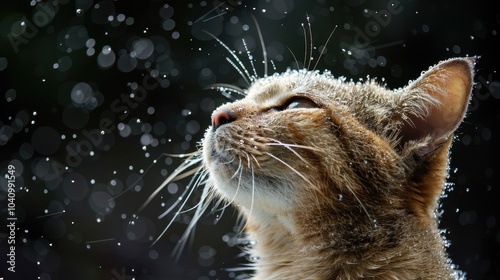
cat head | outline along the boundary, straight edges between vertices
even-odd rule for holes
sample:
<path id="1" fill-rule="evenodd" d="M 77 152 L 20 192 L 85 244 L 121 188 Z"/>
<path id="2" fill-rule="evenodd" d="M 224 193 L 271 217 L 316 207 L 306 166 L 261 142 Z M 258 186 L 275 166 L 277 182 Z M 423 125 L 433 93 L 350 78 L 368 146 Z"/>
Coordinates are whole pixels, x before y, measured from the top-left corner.
<path id="1" fill-rule="evenodd" d="M 406 87 L 393 91 L 371 81 L 357 83 L 335 78 L 329 73 L 303 70 L 291 70 L 256 80 L 248 89 L 244 98 L 238 101 L 220 106 L 212 114 L 212 126 L 207 130 L 203 147 L 204 166 L 209 172 L 209 182 L 222 197 L 239 206 L 245 211 L 270 216 L 289 213 L 293 209 L 326 203 L 334 209 L 339 200 L 350 199 L 364 208 L 389 203 L 397 207 L 405 207 L 424 217 L 432 215 L 446 177 L 449 145 L 457 128 L 465 115 L 473 82 L 474 58 L 454 58 L 435 65 Z"/>

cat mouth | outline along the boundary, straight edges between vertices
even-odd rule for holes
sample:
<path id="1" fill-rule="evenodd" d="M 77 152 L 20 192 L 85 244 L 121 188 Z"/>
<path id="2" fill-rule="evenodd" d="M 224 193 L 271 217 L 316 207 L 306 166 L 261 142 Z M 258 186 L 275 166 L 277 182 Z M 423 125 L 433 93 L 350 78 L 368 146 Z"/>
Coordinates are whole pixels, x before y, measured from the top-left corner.
<path id="1" fill-rule="evenodd" d="M 230 152 L 233 148 L 229 147 L 226 141 L 222 141 L 221 138 L 220 132 L 209 128 L 209 131 L 204 142 L 204 148 L 205 158 L 206 162 L 210 165 L 219 167 L 222 166 L 228 167 L 234 165 L 234 164 L 238 165 L 238 160 L 236 156 Z"/>
<path id="2" fill-rule="evenodd" d="M 204 151 L 206 164 L 211 167 L 214 172 L 218 172 L 222 169 L 233 172 L 241 172 L 250 171 L 254 172 L 261 171 L 262 164 L 266 164 L 270 159 L 265 155 L 268 150 L 265 139 L 256 135 L 250 136 L 241 129 L 233 127 L 230 123 L 215 130 L 209 129 L 204 142 Z"/>
<path id="3" fill-rule="evenodd" d="M 223 150 L 219 151 L 218 151 L 214 148 L 212 148 L 210 152 L 210 156 L 212 163 L 218 166 L 231 166 L 233 163 L 237 164 L 238 160 L 234 155 L 231 155 Z"/>

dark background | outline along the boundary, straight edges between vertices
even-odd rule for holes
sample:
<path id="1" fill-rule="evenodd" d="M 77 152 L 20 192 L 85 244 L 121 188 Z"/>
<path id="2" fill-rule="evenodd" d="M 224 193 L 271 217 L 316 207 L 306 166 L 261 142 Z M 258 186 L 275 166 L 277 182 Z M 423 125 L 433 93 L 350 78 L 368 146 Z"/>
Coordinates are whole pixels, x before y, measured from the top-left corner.
<path id="1" fill-rule="evenodd" d="M 177 264 L 169 256 L 193 213 L 181 214 L 162 238 L 151 246 L 172 217 L 157 219 L 182 193 L 187 181 L 170 185 L 140 213 L 139 207 L 181 161 L 169 155 L 195 151 L 214 108 L 228 100 L 216 91 L 203 89 L 216 82 L 246 86 L 237 71 L 226 61 L 227 51 L 201 30 L 209 31 L 238 53 L 246 68 L 253 72 L 242 38 L 251 54 L 257 73 L 263 77 L 262 52 L 253 14 L 260 26 L 268 53 L 270 74 L 297 66 L 293 54 L 302 68 L 304 57 L 304 28 L 308 31 L 307 17 L 311 24 L 314 59 L 308 68 L 313 68 L 330 33 L 335 30 L 316 68 L 356 80 L 374 77 L 391 88 L 402 87 L 438 61 L 457 56 L 479 56 L 470 113 L 458 132 L 452 151 L 449 185 L 443 198 L 441 226 L 451 244 L 448 249 L 451 258 L 470 279 L 497 279 L 500 275 L 499 171 L 499 158 L 500 86 L 498 70 L 500 42 L 498 38 L 500 14 L 491 1 L 312 1 L 91 1 L 23 1 L 5 0 L 0 7 L 0 194 L 2 225 L 7 218 L 7 173 L 9 164 L 15 166 L 16 183 L 16 273 L 8 272 L 6 262 L 8 229 L 2 226 L 0 234 L 0 278 L 9 279 L 152 279 L 232 279 L 243 273 L 229 270 L 244 262 L 235 243 L 237 213 L 228 208 L 215 226 L 221 212 L 205 215 L 199 223 L 191 246 L 185 249 Z M 188 205 L 194 206 L 200 194 L 196 192 Z"/>

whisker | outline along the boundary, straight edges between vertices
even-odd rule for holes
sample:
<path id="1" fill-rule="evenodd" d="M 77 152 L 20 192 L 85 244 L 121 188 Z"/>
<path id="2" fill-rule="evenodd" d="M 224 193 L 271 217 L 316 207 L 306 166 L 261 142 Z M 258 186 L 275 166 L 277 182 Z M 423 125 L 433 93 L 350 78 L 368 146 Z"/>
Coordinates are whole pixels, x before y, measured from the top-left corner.
<path id="1" fill-rule="evenodd" d="M 212 89 L 216 90 L 220 92 L 224 95 L 224 91 L 225 92 L 235 93 L 244 97 L 246 94 L 244 90 L 236 86 L 230 84 L 222 83 L 215 83 L 204 88 L 205 90 L 208 89 Z"/>
<path id="2" fill-rule="evenodd" d="M 221 91 L 221 93 L 220 91 L 221 95 L 225 97 L 231 101 L 231 102 L 238 101 L 239 99 L 235 97 L 232 94 L 231 96 L 231 92 L 225 91 Z"/>
<path id="3" fill-rule="evenodd" d="M 291 170 L 301 178 L 307 183 L 312 186 L 313 185 L 310 181 L 310 180 L 306 178 L 306 177 L 291 166 L 287 163 L 284 161 L 280 159 L 274 155 L 268 152 L 265 152 L 265 154 L 266 154 L 273 158 L 287 167 Z"/>
<path id="4" fill-rule="evenodd" d="M 88 245 L 90 244 L 103 242 L 112 241 L 116 240 L 116 238 L 108 238 L 106 239 L 95 240 L 89 241 L 83 242 Z"/>
<path id="5" fill-rule="evenodd" d="M 234 160 L 235 162 L 235 158 L 234 157 L 232 158 L 226 162 L 221 162 L 221 164 L 231 164 Z M 229 150 L 233 150 L 231 149 L 225 149 L 229 151 Z"/>
<path id="6" fill-rule="evenodd" d="M 190 189 L 194 189 L 198 186 L 204 185 L 207 182 L 202 182 L 206 177 L 209 174 L 205 172 L 200 172 L 199 174 L 195 174 L 192 178 L 191 180 L 186 187 L 186 188 L 182 194 L 174 204 L 167 210 L 158 216 L 158 220 L 164 217 L 170 213 L 173 209 L 174 206 L 178 205 L 185 195 Z M 196 206 L 188 210 L 179 211 L 183 208 L 182 207 L 180 208 L 178 213 L 181 214 L 188 212 L 195 208 Z M 188 194 L 188 195 L 185 199 L 189 198 L 191 194 Z"/>
<path id="7" fill-rule="evenodd" d="M 250 211 L 248 217 L 251 217 L 251 215 L 253 211 L 254 202 L 255 194 L 255 176 L 253 166 L 251 167 L 252 181 L 252 191 L 251 200 Z"/>
<path id="8" fill-rule="evenodd" d="M 224 197 L 219 197 L 219 198 L 214 204 L 214 205 L 211 210 L 211 213 L 219 212 L 220 211 L 224 211 L 224 209 L 228 207 L 226 200 Z M 218 207 L 222 205 L 222 207 L 220 208 Z"/>
<path id="9" fill-rule="evenodd" d="M 319 56 L 314 66 L 313 71 L 317 69 L 316 68 L 323 55 L 325 51 L 326 47 L 328 44 L 332 36 L 336 30 L 337 29 L 337 25 L 336 25 L 330 34 L 326 41 L 324 46 L 321 51 Z"/>
<path id="10" fill-rule="evenodd" d="M 134 187 L 149 171 L 158 161 L 161 158 L 165 156 L 175 157 L 192 156 L 196 154 L 198 152 L 193 152 L 195 153 L 191 153 L 183 155 L 173 155 L 166 153 L 164 153 L 159 156 L 154 160 L 152 164 L 146 168 L 142 175 L 127 188 L 123 191 L 112 198 L 112 199 L 116 199 L 123 195 Z"/>
<path id="11" fill-rule="evenodd" d="M 246 68 L 238 57 L 227 45 L 214 35 L 208 31 L 204 30 L 205 34 L 206 33 L 213 38 L 222 46 L 228 51 L 235 60 L 241 66 L 241 72 L 239 68 L 236 68 L 243 78 L 247 83 L 250 87 L 251 84 L 249 80 L 251 77 Z M 232 63 L 232 61 L 226 57 L 226 58 L 235 68 L 236 64 Z M 242 70 L 246 75 L 246 76 L 242 74 Z"/>
<path id="12" fill-rule="evenodd" d="M 179 210 L 178 214 L 183 214 L 191 212 L 191 211 L 200 207 L 200 204 L 201 206 L 203 202 L 201 199 L 197 204 L 192 207 L 185 210 Z M 160 219 L 164 217 L 165 215 L 163 212 L 162 215 L 158 217 Z"/>
<path id="13" fill-rule="evenodd" d="M 299 62 L 298 61 L 295 55 L 291 49 L 287 46 L 287 48 L 290 52 L 293 57 L 295 62 L 297 66 L 297 70 L 301 69 L 300 68 Z"/>
<path id="14" fill-rule="evenodd" d="M 252 13 L 251 15 L 253 20 L 255 24 L 261 45 L 263 58 L 264 64 L 264 77 L 267 77 L 268 75 L 268 63 L 267 52 L 260 27 L 254 15 Z"/>
<path id="15" fill-rule="evenodd" d="M 247 159 L 247 165 L 250 170 L 251 164 L 250 157 L 249 153 L 245 152 L 243 152 L 245 155 Z"/>
<path id="16" fill-rule="evenodd" d="M 189 199 L 194 188 L 188 187 L 184 189 L 184 191 L 178 198 L 175 203 L 174 203 L 165 211 L 156 218 L 160 219 L 164 218 L 167 215 L 171 213 L 181 202 L 184 202 Z M 174 219 L 181 213 L 180 209 L 184 208 L 183 207 L 182 205 L 180 208 L 179 206 L 179 211 L 176 212 L 174 216 Z M 186 195 L 187 193 L 187 197 Z"/>
<path id="17" fill-rule="evenodd" d="M 355 193 L 350 186 L 347 186 L 347 189 L 352 193 L 354 197 L 358 202 L 362 208 L 364 212 L 365 212 L 369 219 L 373 224 L 375 224 L 374 220 L 370 217 L 372 216 L 370 215 L 362 202 Z"/>
<path id="18" fill-rule="evenodd" d="M 199 164 L 202 161 L 201 152 L 196 153 L 192 154 L 166 179 L 163 182 L 146 200 L 139 209 L 139 212 L 143 210 L 158 194 L 158 193 L 170 183 L 192 175 L 198 172 L 203 167 L 198 166 L 184 173 L 188 169 L 195 165 Z"/>
<path id="19" fill-rule="evenodd" d="M 243 234 L 244 229 L 246 224 L 246 219 L 240 211 L 237 221 L 237 224 L 236 229 L 238 229 L 237 235 L 239 235 Z"/>
<path id="20" fill-rule="evenodd" d="M 285 145 L 283 147 L 287 148 L 290 151 L 295 155 L 303 162 L 307 165 L 309 165 L 309 163 L 299 154 L 293 149 L 289 146 Z"/>
<path id="21" fill-rule="evenodd" d="M 238 178 L 238 182 L 235 193 L 233 196 L 228 202 L 222 209 L 222 210 L 230 206 L 234 201 L 240 189 L 241 184 L 241 180 L 243 172 L 242 165 L 242 161 L 240 158 L 239 165 L 236 172 L 233 176 L 232 178 L 235 178 L 236 174 L 238 174 L 239 172 Z"/>
<path id="22" fill-rule="evenodd" d="M 270 60 L 273 70 L 276 71 L 276 66 L 273 60 Z"/>
<path id="23" fill-rule="evenodd" d="M 241 172 L 242 162 L 241 157 L 239 160 L 239 164 L 237 169 L 233 175 L 232 174 L 231 179 L 234 179 L 239 172 Z"/>
<path id="24" fill-rule="evenodd" d="M 260 169 L 260 167 L 261 167 L 256 157 L 254 156 L 256 155 L 251 154 L 251 156 L 254 160 L 254 161 Z"/>
<path id="25" fill-rule="evenodd" d="M 393 46 L 397 45 L 401 45 L 405 43 L 405 41 L 403 40 L 396 40 L 398 41 L 389 42 L 384 44 L 373 46 L 373 49 L 376 50 Z"/>
<path id="26" fill-rule="evenodd" d="M 250 81 L 248 79 L 240 68 L 228 57 L 226 57 L 226 61 L 228 61 L 232 67 L 236 70 L 245 81 L 249 87 L 251 85 Z"/>
<path id="27" fill-rule="evenodd" d="M 216 6 L 212 9 L 206 13 L 202 16 L 197 19 L 193 24 L 194 24 L 202 20 L 206 17 L 211 13 L 214 11 L 215 11 L 221 7 L 221 6 L 225 4 L 225 2 L 221 2 L 220 4 Z"/>
<path id="28" fill-rule="evenodd" d="M 284 146 L 298 148 L 303 149 L 310 150 L 318 152 L 324 152 L 321 149 L 309 146 L 295 144 L 291 144 L 283 143 L 277 140 L 272 140 L 276 142 L 272 143 L 265 143 L 265 145 L 272 146 Z"/>
<path id="29" fill-rule="evenodd" d="M 226 271 L 231 272 L 238 272 L 247 271 L 251 271 L 255 269 L 253 266 L 253 264 L 241 264 L 248 267 L 243 267 L 231 268 L 225 269 Z"/>
<path id="30" fill-rule="evenodd" d="M 303 162 L 307 165 L 310 165 L 308 161 L 302 157 L 299 153 L 295 151 L 292 147 L 308 149 L 317 151 L 321 151 L 318 149 L 316 149 L 312 147 L 302 145 L 290 144 L 286 144 L 274 139 L 272 140 L 276 142 L 274 143 L 267 143 L 264 145 L 273 146 L 279 146 L 284 147 L 290 151 L 296 156 Z"/>
<path id="31" fill-rule="evenodd" d="M 214 204 L 211 209 L 210 212 L 211 214 L 215 214 L 216 212 L 220 212 L 220 215 L 217 215 L 214 224 L 217 224 L 220 219 L 220 217 L 222 217 L 224 213 L 226 208 L 230 206 L 226 203 L 224 198 L 222 197 L 220 197 Z M 220 209 L 219 206 L 222 204 L 223 205 Z"/>
<path id="32" fill-rule="evenodd" d="M 219 219 L 224 214 L 225 210 L 226 209 L 232 205 L 232 201 L 227 200 L 223 198 L 217 201 L 216 209 L 215 207 L 213 213 L 217 212 L 221 212 Z M 218 208 L 220 204 L 222 204 L 223 202 L 223 205 L 219 208 Z M 233 199 L 232 197 L 233 201 L 234 201 L 234 196 Z"/>
<path id="33" fill-rule="evenodd" d="M 188 226 L 183 234 L 174 248 L 172 252 L 172 256 L 175 256 L 177 262 L 180 257 L 180 255 L 184 248 L 186 244 L 187 240 L 189 236 L 194 237 L 194 230 L 198 221 L 205 212 L 209 205 L 209 203 L 212 199 L 209 193 L 209 188 L 204 188 L 202 193 L 200 206 L 196 210 Z"/>
<path id="34" fill-rule="evenodd" d="M 46 214 L 35 217 L 37 218 L 43 218 L 56 215 L 65 213 L 67 211 L 63 210 L 61 211 L 60 211 L 53 213 Z"/>
<path id="35" fill-rule="evenodd" d="M 168 224 L 156 239 L 152 244 L 151 246 L 153 246 L 160 240 L 170 227 L 173 223 L 176 217 L 177 218 L 180 214 L 180 212 L 178 211 L 176 212 L 175 212 L 174 216 L 170 221 Z M 187 195 L 184 199 L 182 203 L 179 208 L 179 209 L 183 209 L 189 199 L 193 193 L 195 188 L 194 186 L 191 186 L 187 189 L 189 189 L 189 191 Z M 158 219 L 162 218 L 163 217 L 169 213 L 164 212 L 163 214 L 158 217 Z"/>
<path id="36" fill-rule="evenodd" d="M 182 158 L 186 158 L 186 157 L 188 158 L 192 156 L 195 156 L 200 154 L 200 151 L 196 151 L 194 152 L 183 154 L 177 154 L 163 153 L 163 155 L 171 157 Z"/>
<path id="37" fill-rule="evenodd" d="M 310 51 L 308 64 L 306 69 L 308 70 L 310 69 L 310 65 L 313 58 L 313 39 L 311 27 L 310 18 L 308 14 L 307 15 L 307 19 L 308 27 L 310 38 Z"/>
<path id="38" fill-rule="evenodd" d="M 303 30 L 304 38 L 304 56 L 303 66 L 304 68 L 306 64 L 307 52 L 307 36 L 305 26 L 303 22 L 301 25 Z"/>
<path id="39" fill-rule="evenodd" d="M 258 77 L 255 66 L 253 62 L 253 57 L 250 52 L 247 45 L 245 40 L 243 39 L 242 38 L 242 42 L 248 57 L 250 63 L 254 74 L 249 78 L 253 81 L 254 81 L 259 78 Z"/>
<path id="40" fill-rule="evenodd" d="M 217 13 L 217 14 L 209 18 L 203 20 L 202 22 L 206 22 L 216 18 L 222 16 L 228 12 L 220 12 L 222 13 Z"/>

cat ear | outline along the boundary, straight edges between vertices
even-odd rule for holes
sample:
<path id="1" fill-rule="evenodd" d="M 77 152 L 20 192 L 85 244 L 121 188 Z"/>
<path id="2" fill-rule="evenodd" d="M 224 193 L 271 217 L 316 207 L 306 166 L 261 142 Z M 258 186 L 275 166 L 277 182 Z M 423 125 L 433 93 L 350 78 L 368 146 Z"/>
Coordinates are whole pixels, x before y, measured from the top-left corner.
<path id="1" fill-rule="evenodd" d="M 462 121 L 465 115 L 469 101 L 473 82 L 473 69 L 476 58 L 456 58 L 441 62 L 432 67 L 413 82 L 405 89 L 405 101 L 403 101 L 403 107 L 407 107 L 408 112 L 404 117 L 404 123 L 401 129 L 400 136 L 402 140 L 402 146 L 409 141 L 422 139 L 426 137 L 429 141 L 417 151 L 421 155 L 425 155 L 433 151 L 446 141 L 453 133 Z"/>

